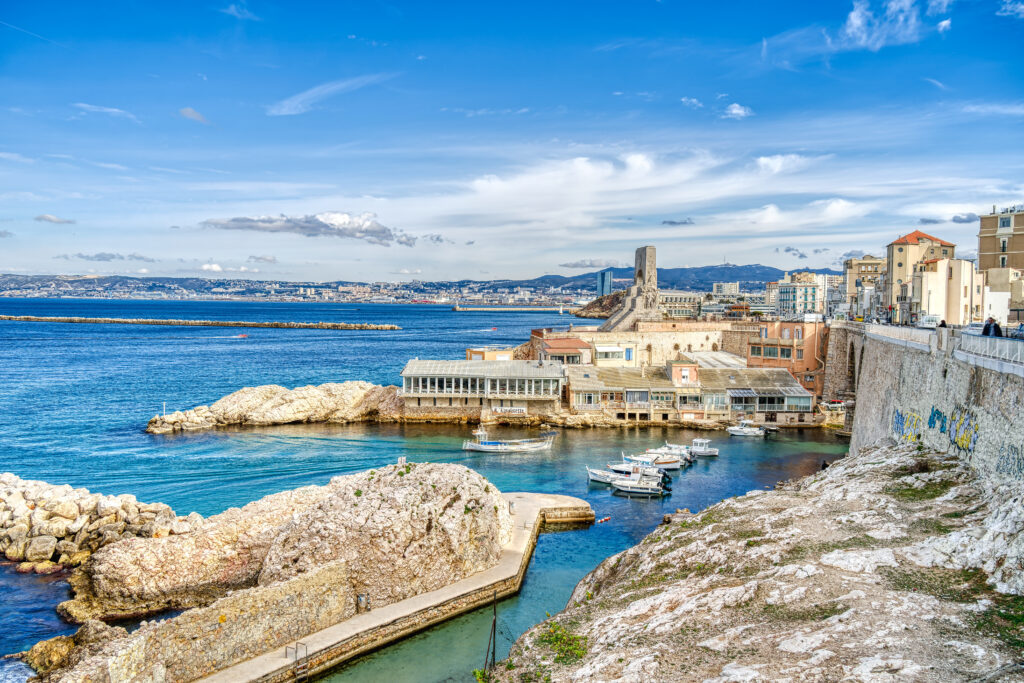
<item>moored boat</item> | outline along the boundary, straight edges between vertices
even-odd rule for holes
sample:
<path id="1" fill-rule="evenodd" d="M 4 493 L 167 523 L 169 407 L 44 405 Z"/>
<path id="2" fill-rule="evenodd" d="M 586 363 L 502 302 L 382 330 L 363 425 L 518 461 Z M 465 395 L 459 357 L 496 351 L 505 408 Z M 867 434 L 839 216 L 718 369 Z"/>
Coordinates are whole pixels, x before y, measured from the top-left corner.
<path id="1" fill-rule="evenodd" d="M 710 447 L 710 440 L 705 438 L 694 438 L 690 450 L 691 453 L 697 456 L 719 456 L 719 449 Z"/>
<path id="2" fill-rule="evenodd" d="M 758 436 L 763 437 L 765 434 L 765 430 L 749 420 L 744 419 L 740 421 L 739 425 L 730 426 L 726 428 L 726 431 L 732 435 L 737 436 Z"/>
<path id="3" fill-rule="evenodd" d="M 615 491 L 632 495 L 655 496 L 659 497 L 671 494 L 671 488 L 660 482 L 652 481 L 648 479 L 631 477 L 612 480 L 611 485 Z"/>
<path id="4" fill-rule="evenodd" d="M 462 450 L 493 452 L 529 452 L 547 450 L 552 446 L 556 432 L 544 432 L 540 438 L 509 440 L 489 440 L 485 429 L 481 427 L 472 433 L 477 437 L 476 441 L 464 440 Z"/>
<path id="5" fill-rule="evenodd" d="M 682 463 L 682 459 L 679 455 L 659 452 L 649 453 L 631 455 L 622 455 L 624 461 L 670 470 L 677 470 L 681 468 Z"/>

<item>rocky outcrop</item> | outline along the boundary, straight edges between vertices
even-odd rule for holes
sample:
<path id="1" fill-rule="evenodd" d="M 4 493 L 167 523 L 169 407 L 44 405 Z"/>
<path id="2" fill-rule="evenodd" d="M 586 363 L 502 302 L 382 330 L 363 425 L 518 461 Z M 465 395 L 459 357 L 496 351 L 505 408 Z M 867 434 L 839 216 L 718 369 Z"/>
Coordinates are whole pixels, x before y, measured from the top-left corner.
<path id="1" fill-rule="evenodd" d="M 333 479 L 327 486 L 302 488 L 289 499 L 270 497 L 230 513 L 229 519 L 211 518 L 203 530 L 195 532 L 190 547 L 164 539 L 119 544 L 103 551 L 81 569 L 109 593 L 122 584 L 148 604 L 163 591 L 170 605 L 192 585 L 205 587 L 191 596 L 198 606 L 170 619 L 144 624 L 132 633 L 88 621 L 75 636 L 52 639 L 36 646 L 26 657 L 46 681 L 190 681 L 295 640 L 355 615 L 360 596 L 374 608 L 439 588 L 496 565 L 503 547 L 512 539 L 510 510 L 498 491 L 474 471 L 453 464 L 407 464 Z M 174 562 L 175 551 L 192 553 L 192 561 L 178 561 L 172 568 L 159 569 L 160 562 Z"/>
<path id="2" fill-rule="evenodd" d="M 565 611 L 525 634 L 513 648 L 509 663 L 495 671 L 500 680 L 594 681 L 598 680 L 797 681 L 971 681 L 1019 659 L 1024 611 L 1021 553 L 1024 525 L 1019 487 L 990 490 L 957 457 L 906 447 L 870 447 L 809 478 L 722 502 L 698 514 L 672 514 L 640 544 L 603 562 L 577 586 Z"/>
<path id="3" fill-rule="evenodd" d="M 9 561 L 20 562 L 19 571 L 26 572 L 49 573 L 84 562 L 93 552 L 129 538 L 160 538 L 187 533 L 203 525 L 202 517 L 194 513 L 188 517 L 177 517 L 170 506 L 160 503 L 139 503 L 133 495 L 108 496 L 65 485 L 56 486 L 40 481 L 24 480 L 11 473 L 2 473 L 0 477 L 0 553 Z"/>
<path id="4" fill-rule="evenodd" d="M 317 386 L 311 385 L 290 390 L 277 384 L 242 388 L 210 405 L 153 417 L 148 423 L 147 431 L 156 434 L 164 434 L 182 431 L 194 431 L 233 425 L 247 425 L 254 426 L 318 422 L 344 423 L 368 420 L 393 421 L 401 417 L 403 405 L 394 386 L 383 387 L 362 381 L 351 381 L 340 383 L 328 383 Z"/>
<path id="5" fill-rule="evenodd" d="M 608 318 L 621 307 L 625 296 L 625 290 L 620 290 L 607 295 L 596 298 L 573 313 L 576 317 L 594 319 L 604 319 Z"/>

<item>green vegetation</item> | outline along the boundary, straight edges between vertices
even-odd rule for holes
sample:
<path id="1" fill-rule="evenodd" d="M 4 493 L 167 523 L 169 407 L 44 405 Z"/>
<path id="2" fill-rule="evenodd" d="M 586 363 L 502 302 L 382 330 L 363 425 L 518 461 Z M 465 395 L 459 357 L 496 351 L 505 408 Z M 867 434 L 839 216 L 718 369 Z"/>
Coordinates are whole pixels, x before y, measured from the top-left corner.
<path id="1" fill-rule="evenodd" d="M 356 489 L 354 493 L 354 494 L 356 497 L 360 497 L 362 494 L 363 493 L 361 489 Z"/>
<path id="2" fill-rule="evenodd" d="M 802 608 L 794 608 L 782 605 L 774 605 L 764 604 L 763 609 L 765 615 L 775 620 L 788 621 L 821 621 L 846 611 L 845 607 L 837 603 L 830 604 L 817 604 Z"/>
<path id="3" fill-rule="evenodd" d="M 486 669 L 474 669 L 473 672 L 474 677 L 477 683 L 489 683 L 493 680 L 490 671 Z"/>
<path id="4" fill-rule="evenodd" d="M 911 531 L 931 535 L 942 535 L 950 532 L 953 528 L 936 519 L 928 518 L 920 518 L 914 520 L 909 527 Z"/>
<path id="5" fill-rule="evenodd" d="M 555 662 L 564 664 L 578 661 L 586 655 L 587 649 L 587 638 L 573 634 L 557 622 L 552 622 L 543 633 L 539 636 L 538 641 L 550 647 L 555 654 Z"/>
<path id="6" fill-rule="evenodd" d="M 951 481 L 939 481 L 937 482 L 927 482 L 924 486 L 917 488 L 908 485 L 887 487 L 882 491 L 904 502 L 915 502 L 934 499 L 948 492 L 955 483 Z"/>
<path id="7" fill-rule="evenodd" d="M 881 545 L 880 541 L 865 535 L 857 535 L 839 541 L 803 544 L 796 545 L 786 554 L 785 561 L 805 558 L 814 555 L 822 555 L 835 550 L 843 550 L 857 548 L 866 548 Z"/>

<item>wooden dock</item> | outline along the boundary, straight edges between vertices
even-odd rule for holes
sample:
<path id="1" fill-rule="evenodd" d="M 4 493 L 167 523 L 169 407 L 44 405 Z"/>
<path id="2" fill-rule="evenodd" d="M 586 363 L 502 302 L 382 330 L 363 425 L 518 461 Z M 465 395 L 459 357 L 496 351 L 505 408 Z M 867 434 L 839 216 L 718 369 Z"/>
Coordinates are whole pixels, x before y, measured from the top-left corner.
<path id="1" fill-rule="evenodd" d="M 574 497 L 550 494 L 507 493 L 502 496 L 512 504 L 513 538 L 504 548 L 496 566 L 445 587 L 359 614 L 338 624 L 309 635 L 297 643 L 287 645 L 222 670 L 201 680 L 211 683 L 276 683 L 316 676 L 353 658 L 457 616 L 488 604 L 496 597 L 502 599 L 519 591 L 538 535 L 544 524 L 593 523 L 595 516 L 588 502 Z"/>
<path id="2" fill-rule="evenodd" d="M 261 328 L 351 330 L 401 330 L 399 326 L 388 324 L 322 322 L 229 321 L 211 320 L 95 318 L 81 317 L 24 316 L 0 315 L 0 321 L 95 324 L 146 325 L 169 326 L 228 327 Z"/>

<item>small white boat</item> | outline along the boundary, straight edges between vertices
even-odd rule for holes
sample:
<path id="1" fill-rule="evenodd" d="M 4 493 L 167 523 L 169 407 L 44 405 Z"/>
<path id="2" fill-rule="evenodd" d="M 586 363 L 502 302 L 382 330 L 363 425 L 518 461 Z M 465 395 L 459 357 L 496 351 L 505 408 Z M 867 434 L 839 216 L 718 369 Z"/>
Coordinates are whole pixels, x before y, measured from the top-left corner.
<path id="1" fill-rule="evenodd" d="M 664 446 L 653 449 L 647 449 L 646 453 L 650 454 L 655 453 L 678 455 L 683 462 L 689 464 L 695 461 L 695 458 L 691 452 L 690 447 L 680 444 L 673 444 L 666 442 Z"/>
<path id="2" fill-rule="evenodd" d="M 752 422 L 752 421 L 744 419 L 740 421 L 739 425 L 726 427 L 726 431 L 732 435 L 737 436 L 758 436 L 763 437 L 765 434 L 765 430 Z"/>
<path id="3" fill-rule="evenodd" d="M 641 465 L 636 463 L 625 461 L 615 463 L 608 463 L 607 468 L 619 475 L 623 475 L 627 476 L 631 474 L 636 470 L 639 469 L 643 475 L 651 477 L 660 477 L 667 473 L 664 469 L 651 466 Z"/>
<path id="4" fill-rule="evenodd" d="M 622 475 L 610 469 L 600 470 L 602 469 L 593 469 L 587 466 L 588 480 L 592 482 L 611 484 L 612 480 Z"/>
<path id="5" fill-rule="evenodd" d="M 463 450 L 493 452 L 529 452 L 547 450 L 552 446 L 556 432 L 546 432 L 539 438 L 512 440 L 488 440 L 486 430 L 481 427 L 472 433 L 477 437 L 476 441 L 465 440 L 463 444 Z"/>
<path id="6" fill-rule="evenodd" d="M 602 470 L 586 467 L 589 481 L 598 483 L 611 484 L 620 479 L 637 479 L 645 481 L 659 482 L 663 484 L 670 484 L 671 478 L 662 470 L 648 468 L 637 465 L 633 465 L 631 471 L 623 472 L 611 469 Z"/>
<path id="7" fill-rule="evenodd" d="M 691 453 L 698 456 L 719 456 L 719 449 L 710 447 L 710 440 L 705 438 L 695 438 L 692 442 Z"/>
<path id="8" fill-rule="evenodd" d="M 628 455 L 622 455 L 624 461 L 669 470 L 676 470 L 681 469 L 682 460 L 679 455 L 664 453 L 644 453 L 646 454 Z"/>
<path id="9" fill-rule="evenodd" d="M 660 482 L 658 482 L 643 478 L 620 478 L 612 481 L 611 485 L 615 491 L 635 495 L 656 496 L 660 497 L 670 495 L 671 489 Z"/>

